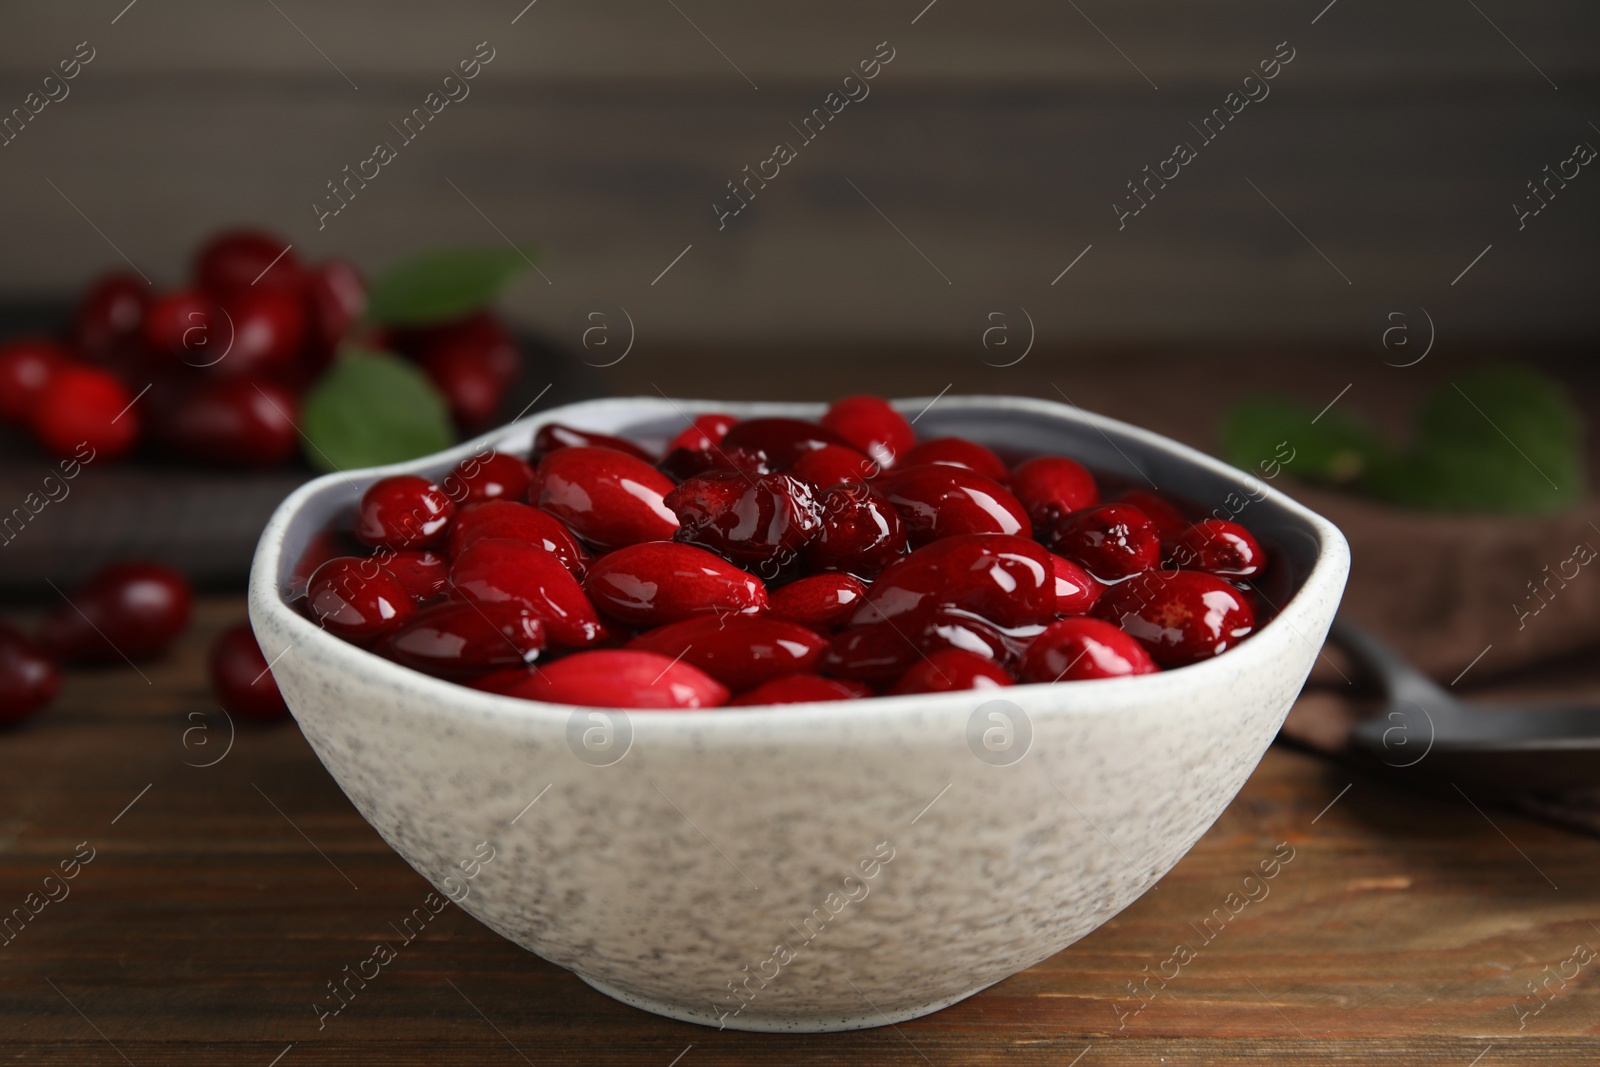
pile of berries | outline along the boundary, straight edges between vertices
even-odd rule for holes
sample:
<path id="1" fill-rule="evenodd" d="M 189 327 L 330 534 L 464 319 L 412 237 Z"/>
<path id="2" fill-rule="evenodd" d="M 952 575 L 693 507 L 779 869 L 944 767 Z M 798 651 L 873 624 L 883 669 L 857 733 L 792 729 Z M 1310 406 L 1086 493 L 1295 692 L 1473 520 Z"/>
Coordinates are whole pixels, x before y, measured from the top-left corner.
<path id="1" fill-rule="evenodd" d="M 299 453 L 299 398 L 329 370 L 342 343 L 352 340 L 413 358 L 447 402 L 458 425 L 469 432 L 486 427 L 521 367 L 517 351 L 505 327 L 490 312 L 417 328 L 360 331 L 368 288 L 354 266 L 341 258 L 303 264 L 283 237 L 250 229 L 218 233 L 198 250 L 189 287 L 158 294 L 138 275 L 122 271 L 102 276 L 83 294 L 65 339 L 23 338 L 0 345 L 0 419 L 25 428 L 51 453 L 79 458 L 116 458 L 140 446 L 193 463 L 264 468 L 288 463 Z"/>
<path id="2" fill-rule="evenodd" d="M 194 595 L 185 577 L 158 563 L 132 561 L 114 564 L 94 574 L 66 598 L 66 602 L 43 619 L 36 638 L 0 622 L 0 724 L 20 720 L 46 708 L 58 694 L 61 664 L 108 665 L 143 662 L 159 656 L 189 627 Z M 250 627 L 241 623 L 222 632 L 212 646 L 209 659 L 210 678 L 216 698 L 228 712 L 249 719 L 275 719 L 289 714 Z"/>
<path id="3" fill-rule="evenodd" d="M 488 691 L 554 703 L 641 708 L 694 708 L 833 700 L 1135 675 L 1190 664 L 1223 653 L 1256 626 L 1254 581 L 1267 565 L 1261 545 L 1233 521 L 1189 518 L 1178 504 L 1153 492 L 1134 489 L 1106 502 L 1093 475 L 1071 459 L 1044 455 L 1010 465 L 985 446 L 955 437 L 918 442 L 910 425 L 881 398 L 851 397 L 833 403 L 819 421 L 701 415 L 657 458 L 630 441 L 552 424 L 538 430 L 531 461 L 491 451 L 468 459 L 437 484 L 418 476 L 385 477 L 366 490 L 341 550 L 324 544 L 305 567 L 304 612 L 330 633 L 419 671 Z"/>

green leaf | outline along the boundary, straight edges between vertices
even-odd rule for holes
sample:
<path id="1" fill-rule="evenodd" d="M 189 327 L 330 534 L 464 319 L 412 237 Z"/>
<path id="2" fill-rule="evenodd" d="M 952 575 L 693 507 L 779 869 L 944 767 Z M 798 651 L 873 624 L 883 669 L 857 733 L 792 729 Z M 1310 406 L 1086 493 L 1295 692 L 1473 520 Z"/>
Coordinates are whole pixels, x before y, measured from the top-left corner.
<path id="1" fill-rule="evenodd" d="M 1490 365 L 1462 375 L 1434 392 L 1423 406 L 1411 446 L 1403 452 L 1389 447 L 1347 409 L 1318 412 L 1297 401 L 1272 396 L 1248 400 L 1231 410 L 1223 426 L 1224 455 L 1237 466 L 1272 478 L 1280 468 L 1299 480 L 1344 485 L 1381 500 L 1416 509 L 1463 513 L 1546 514 L 1574 506 L 1587 495 L 1583 418 L 1559 382 L 1528 366 Z"/>
<path id="2" fill-rule="evenodd" d="M 1317 409 L 1293 400 L 1277 397 L 1258 397 L 1241 402 L 1226 417 L 1223 428 L 1224 457 L 1231 463 L 1254 474 L 1271 469 L 1274 474 L 1278 465 L 1302 481 L 1347 484 L 1358 481 L 1373 465 L 1385 461 L 1387 446 L 1359 419 L 1336 410 L 1319 413 Z"/>
<path id="3" fill-rule="evenodd" d="M 308 461 L 325 472 L 394 463 L 430 454 L 453 444 L 453 434 L 446 401 L 416 366 L 384 353 L 348 351 L 305 397 L 302 421 Z"/>
<path id="4" fill-rule="evenodd" d="M 1422 410 L 1413 449 L 1399 462 L 1373 470 L 1368 489 L 1381 498 L 1419 508 L 1442 511 L 1547 514 L 1579 504 L 1588 489 L 1583 447 L 1584 419 L 1559 383 L 1529 366 L 1491 365 L 1461 376 L 1432 394 Z"/>
<path id="5" fill-rule="evenodd" d="M 457 319 L 490 304 L 513 278 L 531 267 L 532 255 L 520 249 L 446 249 L 420 254 L 386 270 L 375 279 L 369 291 L 367 317 L 372 323 L 388 325 L 414 325 Z"/>

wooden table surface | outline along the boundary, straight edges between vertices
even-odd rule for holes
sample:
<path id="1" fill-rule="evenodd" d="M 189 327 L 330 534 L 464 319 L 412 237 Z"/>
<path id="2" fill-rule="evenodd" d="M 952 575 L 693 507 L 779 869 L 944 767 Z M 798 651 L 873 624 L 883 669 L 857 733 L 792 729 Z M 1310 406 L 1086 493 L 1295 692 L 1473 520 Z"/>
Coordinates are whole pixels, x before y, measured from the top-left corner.
<path id="1" fill-rule="evenodd" d="M 216 630 L 245 616 L 237 598 L 202 600 L 195 627 L 165 659 L 141 667 L 73 673 L 51 713 L 0 737 L 0 909 L 21 908 L 61 861 L 92 854 L 73 879 L 0 949 L 0 1056 L 5 1063 L 90 1064 L 624 1064 L 657 1067 L 760 1063 L 1051 1064 L 1351 1063 L 1478 1064 L 1593 1062 L 1600 1052 L 1600 962 L 1567 962 L 1600 944 L 1600 842 L 1449 796 L 1418 795 L 1314 757 L 1275 746 L 1218 823 L 1158 886 L 1103 927 L 1056 956 L 938 1014 L 889 1028 L 816 1036 L 727 1033 L 655 1017 L 614 1002 L 449 907 L 375 980 L 321 1030 L 312 1004 L 431 890 L 361 819 L 291 723 L 230 731 L 203 683 L 203 652 Z M 1247 905 L 1207 943 L 1201 924 L 1282 841 L 1294 850 L 1266 897 Z M 1128 987 L 1161 969 L 1181 941 L 1197 955 L 1143 1003 Z"/>
<path id="2" fill-rule="evenodd" d="M 1477 1065 L 1593 1062 L 1600 1058 L 1600 961 L 1575 963 L 1600 947 L 1600 842 L 1457 796 L 1417 793 L 1314 756 L 1275 746 L 1216 825 L 1157 887 L 1090 936 L 1043 963 L 938 1014 L 889 1028 L 813 1037 L 722 1032 L 663 1019 L 618 1004 L 449 907 L 323 1030 L 312 1007 L 431 889 L 360 818 L 291 723 L 230 731 L 204 684 L 203 653 L 216 630 L 245 616 L 238 598 L 203 600 L 193 629 L 167 658 L 141 667 L 71 673 L 55 708 L 22 729 L 0 734 L 0 920 L 43 888 L 44 875 L 78 851 L 95 858 L 0 950 L 0 1062 L 42 1064 L 610 1064 L 692 1067 L 714 1063 L 1097 1064 L 1338 1063 Z M 1243 381 L 1331 398 L 1354 379 L 1347 401 L 1390 423 L 1450 368 L 1427 363 L 1402 374 L 1363 356 L 1283 364 L 1277 352 L 1090 358 L 1046 351 L 1002 372 L 980 359 L 873 358 L 827 368 L 793 350 L 749 360 L 731 380 L 724 360 L 645 350 L 609 371 L 614 393 L 822 398 L 852 387 L 893 395 L 1070 390 L 1074 401 L 1207 447 L 1217 413 L 1195 400 Z M 1207 943 L 1202 925 L 1282 841 L 1295 850 L 1265 898 L 1248 905 Z M 1199 950 L 1146 1004 L 1129 987 L 1164 969 L 1179 942 Z M 1586 411 L 1600 411 L 1600 386 L 1581 374 L 1574 383 Z"/>

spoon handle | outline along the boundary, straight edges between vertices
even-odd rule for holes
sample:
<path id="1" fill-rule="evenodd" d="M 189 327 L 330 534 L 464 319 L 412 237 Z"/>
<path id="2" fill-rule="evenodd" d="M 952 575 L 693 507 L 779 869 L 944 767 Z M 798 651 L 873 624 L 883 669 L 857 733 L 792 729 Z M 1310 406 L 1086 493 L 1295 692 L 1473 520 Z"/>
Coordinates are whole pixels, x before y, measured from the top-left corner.
<path id="1" fill-rule="evenodd" d="M 1397 653 L 1367 631 L 1340 615 L 1336 617 L 1329 631 L 1329 639 L 1379 682 L 1390 700 L 1405 700 L 1436 706 L 1441 703 L 1453 703 L 1453 698 L 1432 680 L 1413 667 Z"/>
<path id="2" fill-rule="evenodd" d="M 1403 769 L 1425 764 L 1429 772 L 1516 790 L 1553 790 L 1600 783 L 1600 708 L 1491 708 L 1463 704 L 1366 631 L 1343 618 L 1336 618 L 1328 637 L 1380 683 L 1387 695 L 1387 710 L 1356 725 L 1351 738 L 1390 767 Z"/>

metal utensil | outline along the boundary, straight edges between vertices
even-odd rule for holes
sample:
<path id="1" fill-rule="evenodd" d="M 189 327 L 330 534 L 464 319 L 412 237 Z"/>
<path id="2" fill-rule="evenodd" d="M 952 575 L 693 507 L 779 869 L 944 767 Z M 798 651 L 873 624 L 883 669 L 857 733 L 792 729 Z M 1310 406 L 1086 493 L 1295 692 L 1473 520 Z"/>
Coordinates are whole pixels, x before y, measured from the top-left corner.
<path id="1" fill-rule="evenodd" d="M 1422 674 L 1371 634 L 1342 618 L 1334 620 L 1328 638 L 1379 684 L 1387 701 L 1383 712 L 1355 727 L 1354 740 L 1387 766 L 1523 792 L 1548 792 L 1600 783 L 1600 708 L 1466 704 Z"/>

